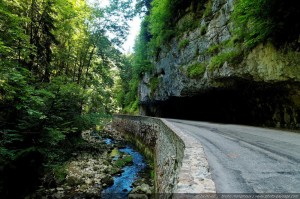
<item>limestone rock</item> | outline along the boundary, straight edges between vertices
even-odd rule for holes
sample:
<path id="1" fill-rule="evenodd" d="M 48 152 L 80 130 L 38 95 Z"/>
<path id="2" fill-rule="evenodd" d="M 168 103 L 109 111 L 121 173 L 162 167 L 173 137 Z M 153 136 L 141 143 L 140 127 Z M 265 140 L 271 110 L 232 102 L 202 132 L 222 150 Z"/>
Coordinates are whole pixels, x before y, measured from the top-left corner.
<path id="1" fill-rule="evenodd" d="M 213 91 L 233 91 L 241 94 L 236 102 L 247 101 L 241 108 L 230 102 L 235 98 L 227 99 L 229 103 L 219 107 L 214 110 L 207 110 L 211 112 L 217 112 L 224 107 L 228 108 L 225 112 L 221 122 L 240 123 L 244 123 L 247 119 L 247 124 L 287 128 L 300 128 L 300 93 L 297 91 L 300 90 L 300 52 L 295 51 L 291 52 L 286 49 L 279 49 L 268 43 L 258 45 L 250 51 L 244 53 L 235 63 L 230 63 L 226 61 L 218 67 L 212 68 L 210 66 L 212 58 L 216 55 L 207 53 L 209 49 L 215 46 L 222 46 L 222 42 L 232 38 L 231 30 L 234 26 L 230 20 L 231 14 L 234 8 L 234 0 L 212 0 L 212 9 L 209 17 L 205 17 L 200 20 L 199 27 L 192 31 L 184 32 L 180 38 L 173 38 L 166 44 L 161 46 L 157 56 L 151 60 L 155 67 L 154 72 L 145 74 L 139 86 L 140 114 L 161 117 L 179 117 L 176 115 L 164 115 L 168 110 L 160 108 L 175 99 L 185 98 L 210 94 L 214 97 Z M 203 76 L 198 78 L 191 78 L 188 74 L 188 68 L 194 64 L 201 64 L 205 69 Z M 204 106 L 211 107 L 218 103 L 217 100 L 204 100 L 203 103 L 196 104 L 193 106 Z M 157 77 L 159 81 L 157 88 L 151 91 L 150 80 L 152 77 Z M 228 115 L 237 115 L 236 110 L 241 110 L 243 114 L 250 117 L 241 121 L 241 115 L 235 118 L 228 118 Z M 180 48 L 180 42 L 185 40 L 189 41 L 187 46 Z M 171 112 L 179 106 L 174 105 L 174 107 L 170 107 Z M 225 49 L 221 48 L 220 52 L 225 52 L 231 49 Z M 213 119 L 204 117 L 204 120 L 212 121 Z M 181 18 L 178 20 L 178 27 L 182 22 Z M 248 106 L 250 110 L 242 110 L 243 108 Z M 186 16 L 182 16 L 183 19 L 191 13 L 187 12 Z M 207 101 L 215 101 L 208 105 Z M 222 96 L 215 96 L 221 100 Z M 206 29 L 204 33 L 200 29 Z"/>

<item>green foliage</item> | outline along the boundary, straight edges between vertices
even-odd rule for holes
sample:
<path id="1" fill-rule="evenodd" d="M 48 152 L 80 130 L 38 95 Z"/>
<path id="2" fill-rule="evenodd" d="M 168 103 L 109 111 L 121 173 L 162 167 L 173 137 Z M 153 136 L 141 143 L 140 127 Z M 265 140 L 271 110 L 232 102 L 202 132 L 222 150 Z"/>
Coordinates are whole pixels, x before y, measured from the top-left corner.
<path id="1" fill-rule="evenodd" d="M 54 172 L 55 178 L 58 184 L 60 184 L 64 182 L 66 178 L 67 174 L 67 170 L 66 170 L 65 166 L 55 166 L 53 170 Z"/>
<path id="2" fill-rule="evenodd" d="M 201 26 L 200 31 L 200 33 L 202 36 L 206 34 L 207 32 L 207 26 L 205 25 L 203 26 Z"/>
<path id="3" fill-rule="evenodd" d="M 138 113 L 138 101 L 139 103 L 138 94 L 138 86 L 141 79 L 146 72 L 150 73 L 152 70 L 152 65 L 149 60 L 148 57 L 150 53 L 148 47 L 151 36 L 148 30 L 149 23 L 147 15 L 141 25 L 141 30 L 139 34 L 135 43 L 134 50 L 135 50 L 134 55 L 126 58 L 127 60 L 121 68 L 120 73 L 121 80 L 120 81 L 120 85 L 118 93 L 119 93 L 117 100 L 119 104 L 123 111 L 121 112 L 134 114 Z"/>
<path id="4" fill-rule="evenodd" d="M 133 115 L 138 114 L 138 98 L 136 98 L 135 101 L 129 102 L 129 103 L 128 105 L 124 107 L 123 111 L 126 113 L 135 114 Z"/>
<path id="5" fill-rule="evenodd" d="M 145 16 L 141 26 L 141 31 L 135 43 L 134 51 L 135 50 L 133 57 L 129 58 L 129 63 L 125 64 L 121 70 L 120 75 L 121 75 L 120 86 L 118 89 L 118 95 L 117 100 L 124 113 L 136 113 L 137 111 L 139 99 L 138 98 L 138 85 L 142 78 L 146 73 L 150 75 L 153 73 L 153 66 L 149 60 L 158 58 L 161 46 L 174 37 L 180 38 L 183 32 L 194 29 L 198 26 L 200 15 L 204 9 L 205 0 L 198 1 L 198 0 L 187 1 L 181 0 L 153 0 L 150 6 L 151 0 L 139 0 L 137 6 L 137 12 L 145 13 Z M 149 84 L 151 91 L 152 96 L 158 85 L 158 79 L 152 79 Z M 177 48 L 181 49 L 187 46 L 189 42 L 188 40 L 182 40 Z M 180 25 L 176 24 L 179 20 Z M 190 12 L 187 16 L 186 12 Z"/>
<path id="6" fill-rule="evenodd" d="M 118 159 L 114 164 L 116 167 L 121 168 L 127 165 L 128 165 L 132 164 L 133 160 L 133 157 L 129 155 L 125 155 L 127 156 Z"/>
<path id="7" fill-rule="evenodd" d="M 134 114 L 138 112 L 138 87 L 142 71 L 143 65 L 137 65 L 137 62 L 133 62 L 136 61 L 129 58 L 128 59 L 129 61 L 125 64 L 122 67 L 120 71 L 120 76 L 121 78 L 119 84 L 118 90 L 117 92 L 119 93 L 117 99 L 118 103 L 122 110 L 121 111 L 125 113 L 129 113 Z"/>
<path id="8" fill-rule="evenodd" d="M 141 25 L 141 29 L 140 34 L 139 34 L 135 43 L 134 50 L 135 52 L 132 61 L 133 69 L 134 74 L 137 74 L 139 79 L 140 78 L 141 78 L 144 72 L 149 72 L 152 70 L 152 66 L 148 58 L 148 57 L 150 53 L 148 47 L 149 46 L 148 44 L 149 40 L 150 42 L 151 36 L 148 30 L 149 26 L 148 17 L 145 17 L 145 18 Z"/>
<path id="9" fill-rule="evenodd" d="M 298 39 L 300 31 L 300 25 L 299 21 L 295 22 L 293 20 L 300 17 L 300 11 L 294 8 L 298 6 L 297 1 L 266 0 L 239 0 L 235 2 L 235 8 L 232 16 L 235 26 L 234 30 L 234 34 L 244 41 L 244 45 L 248 50 L 254 47 L 260 43 L 269 40 L 276 44 L 282 45 L 286 42 L 293 42 Z"/>
<path id="10" fill-rule="evenodd" d="M 159 79 L 156 77 L 152 77 L 150 80 L 150 88 L 151 94 L 155 94 L 154 93 L 158 87 L 159 83 Z"/>
<path id="11" fill-rule="evenodd" d="M 150 174 L 151 179 L 155 179 L 155 172 L 156 171 L 152 170 L 151 169 Z"/>
<path id="12" fill-rule="evenodd" d="M 240 0 L 235 5 L 234 12 L 232 16 L 235 22 L 236 28 L 235 33 L 240 37 L 244 38 L 244 44 L 246 48 L 251 48 L 255 46 L 259 43 L 264 41 L 268 38 L 274 27 L 274 25 L 270 17 L 270 13 L 269 6 L 271 2 L 270 0 Z"/>
<path id="13" fill-rule="evenodd" d="M 222 48 L 222 45 L 218 44 L 213 44 L 215 45 L 211 45 L 207 50 L 207 53 L 214 54 L 218 53 Z"/>
<path id="14" fill-rule="evenodd" d="M 189 44 L 189 40 L 187 39 L 183 39 L 185 40 L 180 41 L 179 45 L 179 49 L 183 49 L 184 48 Z"/>
<path id="15" fill-rule="evenodd" d="M 129 155 L 128 155 L 123 158 L 123 159 L 126 164 L 129 164 L 133 162 L 133 157 Z"/>
<path id="16" fill-rule="evenodd" d="M 181 35 L 185 32 L 193 30 L 199 26 L 199 22 L 195 13 L 192 12 L 188 14 L 180 19 L 180 24 L 178 23 L 176 27 L 176 33 L 177 35 Z"/>
<path id="17" fill-rule="evenodd" d="M 119 168 L 121 168 L 125 166 L 125 162 L 121 159 L 119 159 L 115 162 L 115 166 Z"/>
<path id="18" fill-rule="evenodd" d="M 42 164 L 51 168 L 67 158 L 80 140 L 80 132 L 86 129 L 93 128 L 97 125 L 103 125 L 103 121 L 115 110 L 116 106 L 112 92 L 114 84 L 114 71 L 116 66 L 120 67 L 125 61 L 118 50 L 114 47 L 122 42 L 126 36 L 128 29 L 127 19 L 132 17 L 131 0 L 113 1 L 108 8 L 90 7 L 85 1 L 69 0 L 1 0 L 0 5 L 0 157 L 0 175 L 6 172 L 1 169 L 23 161 L 24 167 L 35 172 L 43 169 Z M 112 31 L 119 38 L 110 38 L 106 35 Z M 0 189 L 5 182 L 5 178 L 0 178 Z M 4 194 L 14 193 L 7 190 Z M 39 176 L 32 176 L 37 180 Z M 20 196 L 16 197 L 11 198 L 25 198 Z M 116 21 L 117 16 L 121 17 Z M 23 188 L 27 191 L 31 189 Z M 7 199 L 7 195 L 2 196 Z"/>
<path id="19" fill-rule="evenodd" d="M 204 63 L 197 63 L 190 65 L 187 69 L 187 73 L 188 77 L 193 78 L 202 78 L 204 73 L 205 73 L 206 69 L 206 64 Z"/>
<path id="20" fill-rule="evenodd" d="M 205 53 L 210 56 L 211 56 L 211 58 L 209 66 L 209 70 L 213 70 L 221 67 L 225 62 L 237 64 L 240 62 L 242 57 L 243 51 L 239 44 L 237 43 L 232 39 L 231 40 L 227 40 L 222 42 L 218 44 L 215 44 L 209 47 Z"/>
<path id="21" fill-rule="evenodd" d="M 186 17 L 185 21 L 177 32 L 175 30 L 176 23 L 179 18 L 178 16 L 180 12 L 185 10 L 188 7 L 195 4 L 199 3 L 195 1 L 173 0 L 152 0 L 152 8 L 150 12 L 149 19 L 149 27 L 152 38 L 150 42 L 150 47 L 152 50 L 152 55 L 155 55 L 161 45 L 169 41 L 173 37 L 177 35 L 179 31 L 180 32 L 193 29 L 198 26 L 194 19 L 194 15 L 189 16 L 191 17 Z"/>
<path id="22" fill-rule="evenodd" d="M 47 141 L 50 145 L 54 146 L 58 145 L 59 142 L 63 141 L 66 137 L 66 136 L 63 131 L 60 131 L 60 129 L 54 128 L 45 128 L 45 132 Z"/>
<path id="23" fill-rule="evenodd" d="M 2 159 L 3 160 L 8 159 L 13 160 L 17 157 L 18 149 L 14 147 L 12 148 L 8 148 L 8 146 L 10 146 L 14 144 L 15 143 L 19 143 L 23 141 L 25 137 L 19 134 L 15 134 L 17 133 L 13 131 L 8 131 L 6 132 L 0 132 L 0 152 Z"/>
<path id="24" fill-rule="evenodd" d="M 211 15 L 212 13 L 212 0 L 208 0 L 205 4 L 205 9 L 203 15 L 203 17 L 207 17 Z"/>
<path id="25" fill-rule="evenodd" d="M 210 61 L 209 68 L 211 70 L 217 69 L 221 67 L 225 62 L 233 63 L 238 60 L 238 59 L 241 55 L 242 51 L 236 50 L 232 50 L 230 51 L 222 52 L 217 55 L 212 57 Z"/>
<path id="26" fill-rule="evenodd" d="M 171 19 L 172 15 L 171 11 L 172 7 L 171 0 L 153 0 L 151 5 L 152 5 L 151 13 L 149 17 L 150 26 L 149 24 L 150 31 L 154 38 L 152 43 L 154 43 L 154 47 L 158 47 L 163 43 L 165 39 L 168 39 L 171 34 L 170 33 L 172 32 L 171 25 Z"/>

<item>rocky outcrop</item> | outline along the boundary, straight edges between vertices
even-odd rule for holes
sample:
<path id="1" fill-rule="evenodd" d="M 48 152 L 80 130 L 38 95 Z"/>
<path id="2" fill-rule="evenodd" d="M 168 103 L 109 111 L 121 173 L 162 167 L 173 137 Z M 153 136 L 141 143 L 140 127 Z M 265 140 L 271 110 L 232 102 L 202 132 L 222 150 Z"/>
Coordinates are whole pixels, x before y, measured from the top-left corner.
<path id="1" fill-rule="evenodd" d="M 203 17 L 199 22 L 199 27 L 191 31 L 184 32 L 183 36 L 171 39 L 169 43 L 162 46 L 158 56 L 152 60 L 155 66 L 155 72 L 151 74 L 145 74 L 141 83 L 139 91 L 140 101 L 140 113 L 144 115 L 197 119 L 221 122 L 228 122 L 289 128 L 300 128 L 300 52 L 292 51 L 285 49 L 277 49 L 271 43 L 261 44 L 241 56 L 238 61 L 233 63 L 225 62 L 217 67 L 211 67 L 211 62 L 214 55 L 209 53 L 215 46 L 220 45 L 232 37 L 231 32 L 234 26 L 229 19 L 234 8 L 234 0 L 213 0 L 209 15 Z M 203 72 L 200 76 L 194 77 L 189 74 L 189 67 L 196 64 L 203 66 Z M 151 85 L 151 78 L 157 78 L 158 85 L 154 91 Z M 187 14 L 178 21 L 178 26 L 185 21 Z"/>

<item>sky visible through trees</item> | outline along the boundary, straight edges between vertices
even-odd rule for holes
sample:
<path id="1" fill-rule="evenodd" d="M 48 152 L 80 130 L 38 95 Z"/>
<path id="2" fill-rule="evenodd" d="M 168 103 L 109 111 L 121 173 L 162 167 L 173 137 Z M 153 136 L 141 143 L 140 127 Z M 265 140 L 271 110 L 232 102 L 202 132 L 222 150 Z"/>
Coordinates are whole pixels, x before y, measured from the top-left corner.
<path id="1" fill-rule="evenodd" d="M 130 28 L 129 33 L 125 42 L 123 43 L 121 49 L 120 47 L 121 52 L 125 53 L 126 54 L 130 54 L 134 52 L 133 50 L 136 37 L 138 36 L 140 29 L 141 20 L 142 20 L 140 16 L 135 16 L 132 20 L 128 21 L 128 24 Z M 109 0 L 88 0 L 88 4 L 92 5 L 96 3 L 96 4 L 99 3 L 101 7 L 105 7 L 109 5 Z M 134 6 L 136 3 L 136 1 L 133 1 L 132 5 Z"/>

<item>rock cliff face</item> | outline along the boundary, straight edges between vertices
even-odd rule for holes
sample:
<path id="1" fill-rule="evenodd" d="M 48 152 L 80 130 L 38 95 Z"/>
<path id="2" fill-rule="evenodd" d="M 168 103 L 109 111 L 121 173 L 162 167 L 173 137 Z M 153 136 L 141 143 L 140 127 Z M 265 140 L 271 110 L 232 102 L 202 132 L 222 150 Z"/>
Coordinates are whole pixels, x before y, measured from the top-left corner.
<path id="1" fill-rule="evenodd" d="M 300 128 L 300 53 L 276 48 L 270 43 L 260 44 L 242 56 L 234 63 L 225 62 L 218 67 L 213 68 L 209 67 L 214 55 L 207 53 L 215 47 L 232 38 L 231 30 L 235 27 L 229 19 L 234 8 L 234 0 L 213 0 L 209 16 L 203 17 L 199 21 L 198 28 L 185 32 L 181 37 L 173 38 L 166 44 L 162 46 L 157 56 L 152 60 L 155 66 L 155 72 L 151 74 L 145 74 L 141 83 L 139 91 L 140 99 L 140 113 L 145 115 L 191 119 L 198 119 L 219 122 L 226 122 L 289 128 Z M 204 70 L 201 74 L 196 77 L 189 75 L 189 68 L 195 64 L 202 65 Z M 177 26 L 183 25 L 189 15 L 189 11 L 178 21 Z M 157 82 L 154 89 L 152 84 L 154 78 Z"/>

